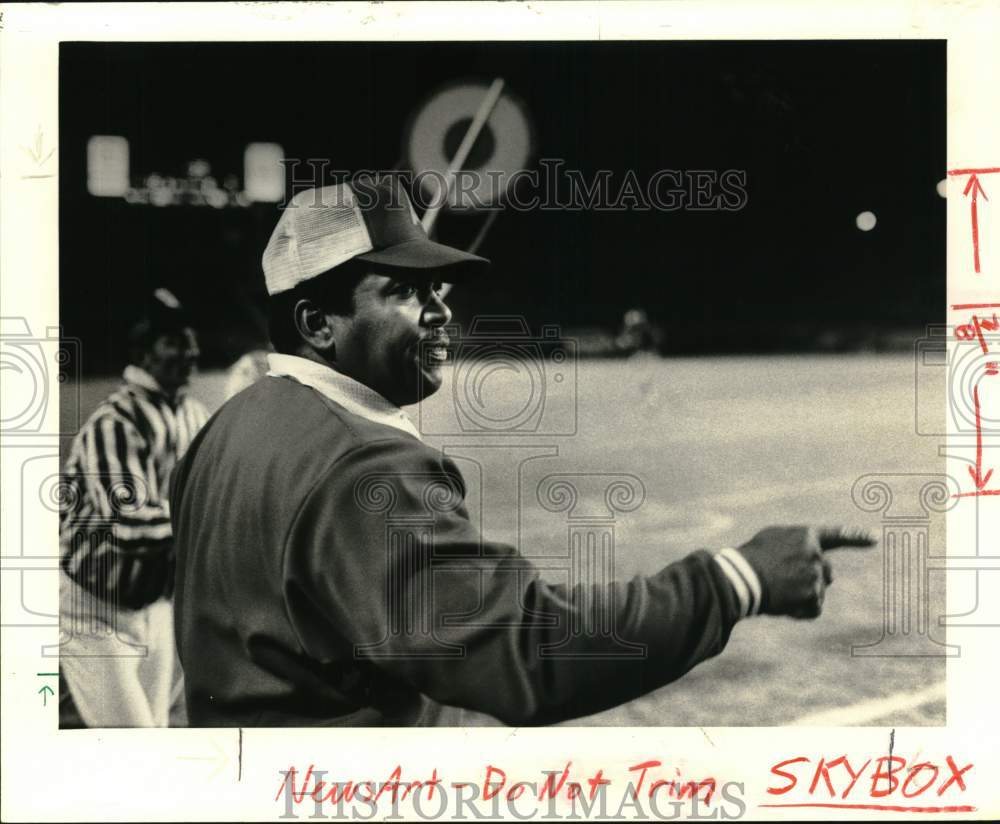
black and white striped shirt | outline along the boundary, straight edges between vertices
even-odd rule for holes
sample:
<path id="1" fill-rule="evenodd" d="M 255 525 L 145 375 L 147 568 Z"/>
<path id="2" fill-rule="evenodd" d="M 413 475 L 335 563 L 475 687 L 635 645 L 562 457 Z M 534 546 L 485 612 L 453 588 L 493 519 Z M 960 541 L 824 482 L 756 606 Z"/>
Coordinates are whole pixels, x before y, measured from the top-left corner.
<path id="1" fill-rule="evenodd" d="M 172 401 L 164 394 L 151 375 L 138 367 L 128 366 L 123 373 L 124 385 L 102 402 L 75 437 L 63 476 L 60 519 L 61 566 L 68 576 L 93 594 L 123 608 L 138 609 L 173 593 L 174 556 L 168 499 L 170 473 L 208 417 L 205 406 L 182 391 Z"/>

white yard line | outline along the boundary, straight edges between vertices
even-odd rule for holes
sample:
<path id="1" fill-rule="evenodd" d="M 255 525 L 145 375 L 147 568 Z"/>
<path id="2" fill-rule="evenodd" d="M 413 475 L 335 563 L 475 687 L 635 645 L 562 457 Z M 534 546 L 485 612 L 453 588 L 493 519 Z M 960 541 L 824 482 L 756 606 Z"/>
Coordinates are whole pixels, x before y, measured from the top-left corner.
<path id="1" fill-rule="evenodd" d="M 928 703 L 946 698 L 946 684 L 942 681 L 922 690 L 911 692 L 901 692 L 882 698 L 865 700 L 845 707 L 840 707 L 807 715 L 790 722 L 789 726 L 857 726 L 890 714 L 894 712 L 907 711 Z"/>

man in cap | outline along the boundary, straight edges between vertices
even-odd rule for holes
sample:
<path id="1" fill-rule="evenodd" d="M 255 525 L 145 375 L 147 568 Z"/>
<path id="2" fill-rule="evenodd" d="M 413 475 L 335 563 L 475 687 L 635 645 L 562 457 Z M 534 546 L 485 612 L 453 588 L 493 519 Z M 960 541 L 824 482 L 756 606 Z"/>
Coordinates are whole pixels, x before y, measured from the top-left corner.
<path id="1" fill-rule="evenodd" d="M 810 617 L 819 614 L 830 568 L 822 552 L 838 545 L 870 545 L 868 536 L 793 527 L 766 529 L 738 550 L 698 551 L 652 576 L 603 587 L 552 585 L 512 547 L 485 540 L 470 521 L 464 504 L 465 484 L 453 461 L 426 445 L 400 407 L 417 402 L 440 386 L 449 343 L 443 327 L 451 318 L 438 283 L 462 281 L 481 273 L 488 261 L 428 240 L 396 180 L 363 189 L 346 184 L 299 193 L 284 211 L 264 253 L 263 266 L 272 309 L 270 373 L 224 405 L 196 440 L 175 474 L 170 498 L 179 549 L 176 624 L 191 723 L 204 726 L 405 725 L 450 723 L 454 706 L 486 713 L 512 725 L 550 723 L 603 710 L 653 690 L 722 650 L 736 621 L 759 612 Z M 584 613 L 608 616 L 615 632 L 570 633 Z M 621 658 L 622 641 L 646 651 L 642 657 Z"/>
<path id="2" fill-rule="evenodd" d="M 165 289 L 154 291 L 144 317 L 130 331 L 129 365 L 124 369 L 122 386 L 100 404 L 74 439 L 62 479 L 63 489 L 60 525 L 61 561 L 61 628 L 66 638 L 60 649 L 60 670 L 82 724 L 91 727 L 161 727 L 184 720 L 182 677 L 176 658 L 171 601 L 174 579 L 174 551 L 167 496 L 170 472 L 208 416 L 203 405 L 185 392 L 200 351 L 190 321 L 174 295 Z M 64 719 L 73 718 L 66 700 Z"/>

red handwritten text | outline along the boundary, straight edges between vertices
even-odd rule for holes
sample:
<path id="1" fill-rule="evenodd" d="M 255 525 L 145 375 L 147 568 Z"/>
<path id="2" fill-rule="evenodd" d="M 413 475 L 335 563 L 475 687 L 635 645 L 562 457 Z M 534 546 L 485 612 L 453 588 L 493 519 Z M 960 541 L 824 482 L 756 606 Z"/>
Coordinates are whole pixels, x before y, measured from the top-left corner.
<path id="1" fill-rule="evenodd" d="M 948 801 L 967 790 L 966 777 L 974 765 L 969 763 L 962 766 L 949 754 L 942 765 L 924 761 L 907 765 L 906 759 L 896 756 L 883 756 L 853 763 L 844 754 L 833 759 L 821 758 L 816 762 L 803 756 L 788 759 L 771 766 L 773 780 L 766 790 L 769 795 L 785 796 L 797 789 L 805 793 L 807 800 L 785 803 L 761 804 L 765 807 L 809 807 L 884 810 L 903 812 L 970 812 L 976 808 L 966 805 L 942 805 L 940 800 L 948 794 Z M 933 797 L 935 805 L 891 804 L 886 802 Z"/>

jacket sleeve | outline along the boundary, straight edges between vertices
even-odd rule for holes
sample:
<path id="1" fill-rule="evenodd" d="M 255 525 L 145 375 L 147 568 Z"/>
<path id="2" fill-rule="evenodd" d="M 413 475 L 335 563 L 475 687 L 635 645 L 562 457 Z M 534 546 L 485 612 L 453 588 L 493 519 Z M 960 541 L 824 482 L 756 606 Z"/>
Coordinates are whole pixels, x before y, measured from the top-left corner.
<path id="1" fill-rule="evenodd" d="M 439 702 L 484 712 L 512 725 L 552 723 L 608 709 L 668 683 L 724 648 L 740 607 L 731 586 L 709 553 L 700 550 L 648 577 L 606 584 L 558 585 L 544 581 L 535 567 L 508 545 L 485 542 L 470 520 L 464 505 L 464 485 L 455 464 L 419 442 L 399 439 L 362 445 L 337 461 L 305 501 L 287 537 L 283 573 L 287 583 L 330 617 L 360 657 Z"/>

